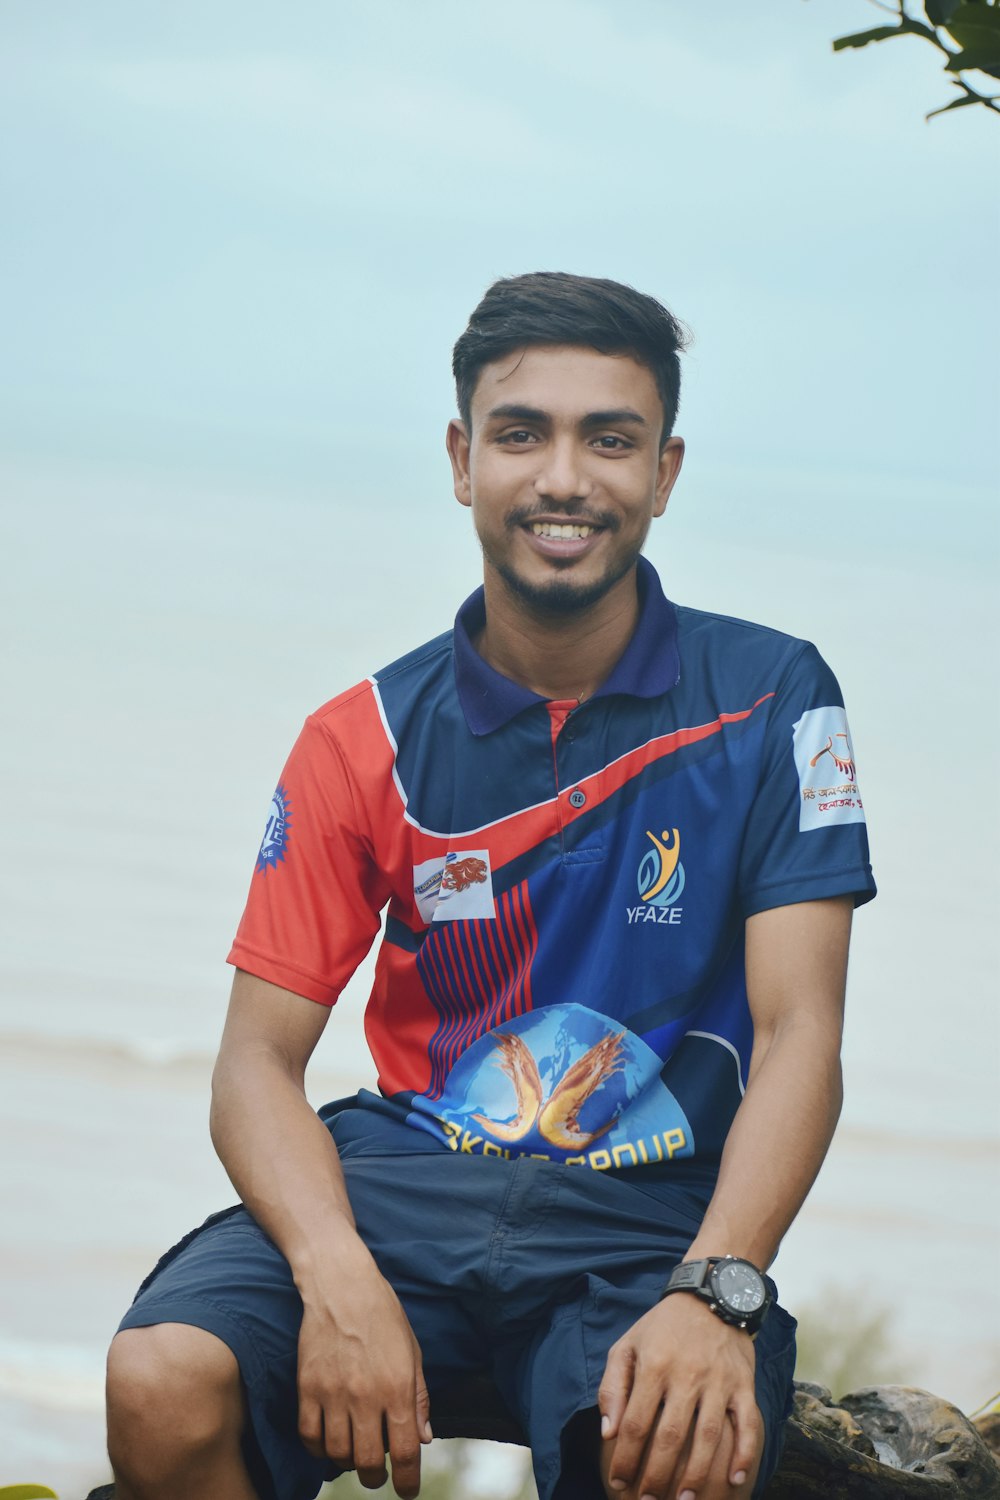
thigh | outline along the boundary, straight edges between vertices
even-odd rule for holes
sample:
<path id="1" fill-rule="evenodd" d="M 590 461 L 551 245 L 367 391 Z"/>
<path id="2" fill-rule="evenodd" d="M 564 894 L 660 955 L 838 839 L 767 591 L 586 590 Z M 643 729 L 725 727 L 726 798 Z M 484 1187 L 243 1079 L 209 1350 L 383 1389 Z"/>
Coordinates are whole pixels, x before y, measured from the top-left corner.
<path id="1" fill-rule="evenodd" d="M 657 1300 L 647 1287 L 631 1289 L 611 1285 L 598 1276 L 588 1275 L 577 1298 L 561 1303 L 529 1342 L 517 1349 L 501 1349 L 495 1375 L 502 1392 L 528 1433 L 540 1500 L 582 1500 L 605 1495 L 597 1476 L 597 1443 L 583 1454 L 578 1442 L 568 1449 L 568 1434 L 596 1431 L 596 1420 L 584 1421 L 581 1414 L 594 1411 L 609 1349 Z M 755 1393 L 764 1428 L 764 1446 L 754 1495 L 760 1494 L 779 1462 L 785 1423 L 791 1407 L 795 1353 L 794 1320 L 778 1305 L 772 1307 L 757 1342 Z M 580 1471 L 583 1457 L 592 1468 L 593 1483 Z"/>
<path id="2" fill-rule="evenodd" d="M 562 1242 L 546 1241 L 535 1274 L 562 1288 L 528 1339 L 499 1348 L 495 1375 L 505 1397 L 529 1433 L 540 1500 L 576 1500 L 605 1493 L 597 1473 L 597 1449 L 593 1447 L 592 1480 L 570 1470 L 573 1455 L 567 1452 L 567 1433 L 589 1430 L 577 1415 L 595 1408 L 609 1348 L 657 1301 L 674 1265 L 683 1258 L 700 1222 L 700 1205 L 668 1184 L 637 1186 L 586 1170 L 569 1168 L 563 1211 L 553 1221 Z M 795 1321 L 778 1305 L 771 1308 L 757 1341 L 756 1396 L 765 1426 L 765 1445 L 757 1493 L 778 1463 L 784 1424 L 791 1406 Z M 576 1277 L 568 1283 L 565 1273 L 575 1267 Z"/>
<path id="3" fill-rule="evenodd" d="M 329 1472 L 305 1451 L 298 1439 L 297 1340 L 302 1308 L 285 1259 L 243 1208 L 214 1216 L 167 1252 L 143 1284 L 120 1326 L 120 1331 L 166 1324 L 184 1324 L 215 1334 L 235 1356 L 247 1402 L 242 1449 L 253 1483 L 264 1500 L 311 1500 Z"/>
<path id="4" fill-rule="evenodd" d="M 302 1306 L 286 1259 L 246 1210 L 241 1207 L 213 1217 L 165 1255 L 144 1283 L 120 1326 L 122 1330 L 168 1323 L 186 1324 L 206 1330 L 222 1340 L 236 1357 L 247 1399 L 248 1421 L 244 1441 L 245 1458 L 256 1486 L 265 1500 L 311 1500 L 325 1478 L 336 1477 L 336 1468 L 307 1454 L 298 1437 L 297 1355 Z M 488 1363 L 456 1298 L 405 1268 L 423 1253 L 422 1245 L 407 1254 L 405 1220 L 393 1213 L 390 1225 L 378 1224 L 374 1239 L 394 1238 L 398 1243 L 381 1268 L 398 1293 L 425 1358 L 425 1376 L 431 1391 L 469 1369 Z M 391 1272 L 402 1267 L 398 1287 Z"/>

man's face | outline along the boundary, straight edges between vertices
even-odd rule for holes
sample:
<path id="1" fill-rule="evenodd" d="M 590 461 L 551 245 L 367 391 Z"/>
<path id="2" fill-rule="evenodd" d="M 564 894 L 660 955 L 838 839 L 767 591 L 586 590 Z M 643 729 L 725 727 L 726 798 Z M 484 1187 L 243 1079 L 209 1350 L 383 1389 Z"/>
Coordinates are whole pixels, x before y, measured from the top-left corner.
<path id="1" fill-rule="evenodd" d="M 452 422 L 447 436 L 458 500 L 470 508 L 483 551 L 488 585 L 492 571 L 511 593 L 534 609 L 559 614 L 587 608 L 608 593 L 634 566 L 652 519 L 664 510 L 683 455 L 683 440 L 672 438 L 661 453 L 662 405 L 652 372 L 632 358 L 570 346 L 542 346 L 520 350 L 482 369 L 471 403 L 471 439 L 461 422 Z"/>

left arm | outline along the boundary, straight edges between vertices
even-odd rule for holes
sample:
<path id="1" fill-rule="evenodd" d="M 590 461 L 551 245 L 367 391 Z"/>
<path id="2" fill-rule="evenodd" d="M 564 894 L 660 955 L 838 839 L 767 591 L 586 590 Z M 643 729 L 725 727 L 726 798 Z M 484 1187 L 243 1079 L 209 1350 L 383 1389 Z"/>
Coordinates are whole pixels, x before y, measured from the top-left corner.
<path id="1" fill-rule="evenodd" d="M 759 913 L 746 922 L 746 980 L 755 1033 L 747 1089 L 727 1137 L 715 1193 L 685 1260 L 732 1253 L 766 1269 L 817 1175 L 833 1134 L 842 1101 L 840 1054 L 847 958 L 853 902 L 847 897 L 794 904 Z M 601 1469 L 611 1490 L 628 1497 L 696 1496 L 701 1500 L 749 1495 L 763 1440 L 754 1394 L 754 1350 L 748 1334 L 719 1320 L 703 1301 L 679 1292 L 656 1305 L 611 1349 L 599 1398 L 604 1438 Z"/>

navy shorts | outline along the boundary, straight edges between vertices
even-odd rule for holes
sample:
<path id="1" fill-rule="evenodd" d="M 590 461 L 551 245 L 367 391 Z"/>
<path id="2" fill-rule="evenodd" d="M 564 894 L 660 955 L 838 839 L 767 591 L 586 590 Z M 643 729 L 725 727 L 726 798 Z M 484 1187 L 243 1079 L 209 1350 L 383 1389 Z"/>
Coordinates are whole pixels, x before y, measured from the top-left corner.
<path id="1" fill-rule="evenodd" d="M 433 1413 L 433 1394 L 471 1372 L 489 1372 L 530 1440 L 539 1500 L 605 1500 L 599 1476 L 564 1472 L 562 1434 L 576 1413 L 594 1407 L 609 1348 L 658 1298 L 673 1265 L 682 1260 L 707 1206 L 704 1191 L 642 1169 L 608 1173 L 541 1160 L 457 1155 L 439 1150 L 413 1153 L 413 1130 L 403 1125 L 408 1151 L 385 1154 L 393 1132 L 381 1120 L 376 1137 L 367 1137 L 357 1109 L 328 1121 L 339 1146 L 357 1229 L 401 1300 L 421 1349 Z M 298 1439 L 296 1377 L 301 1304 L 284 1257 L 243 1207 L 214 1216 L 168 1252 L 143 1284 L 121 1329 L 174 1321 L 207 1329 L 225 1342 L 237 1358 L 248 1397 L 247 1463 L 262 1500 L 311 1500 L 338 1469 L 309 1455 Z M 795 1322 L 775 1305 L 757 1339 L 756 1395 L 767 1437 L 756 1495 L 778 1464 L 784 1424 L 791 1406 Z"/>

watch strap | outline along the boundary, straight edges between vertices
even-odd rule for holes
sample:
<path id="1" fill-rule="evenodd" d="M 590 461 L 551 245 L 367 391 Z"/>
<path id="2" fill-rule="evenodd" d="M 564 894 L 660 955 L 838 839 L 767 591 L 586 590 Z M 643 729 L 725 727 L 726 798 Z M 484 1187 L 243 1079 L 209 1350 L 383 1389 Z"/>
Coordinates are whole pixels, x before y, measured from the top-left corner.
<path id="1" fill-rule="evenodd" d="M 715 1258 L 683 1262 L 674 1267 L 661 1298 L 672 1292 L 681 1290 L 700 1291 L 703 1287 Z"/>

